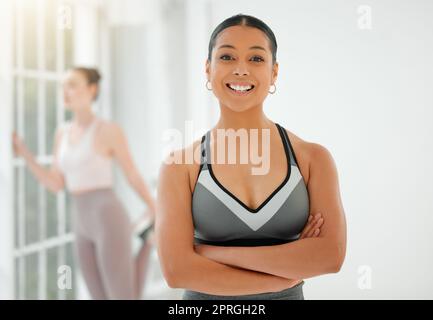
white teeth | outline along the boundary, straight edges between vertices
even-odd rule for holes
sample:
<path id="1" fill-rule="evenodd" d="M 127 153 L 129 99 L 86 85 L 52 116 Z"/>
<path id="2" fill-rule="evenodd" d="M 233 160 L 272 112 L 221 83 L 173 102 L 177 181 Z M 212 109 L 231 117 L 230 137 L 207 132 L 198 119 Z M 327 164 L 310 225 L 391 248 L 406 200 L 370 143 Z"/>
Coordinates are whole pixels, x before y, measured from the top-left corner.
<path id="1" fill-rule="evenodd" d="M 246 91 L 252 88 L 251 84 L 250 86 L 242 86 L 229 84 L 229 87 L 234 90 L 239 91 Z"/>

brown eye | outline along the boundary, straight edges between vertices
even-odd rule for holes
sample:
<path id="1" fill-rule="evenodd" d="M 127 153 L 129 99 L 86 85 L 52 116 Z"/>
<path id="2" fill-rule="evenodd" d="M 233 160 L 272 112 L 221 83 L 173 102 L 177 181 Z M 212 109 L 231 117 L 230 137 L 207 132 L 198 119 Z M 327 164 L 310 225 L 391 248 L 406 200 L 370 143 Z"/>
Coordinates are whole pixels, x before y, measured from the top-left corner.
<path id="1" fill-rule="evenodd" d="M 265 60 L 259 56 L 255 56 L 250 59 L 253 60 L 255 62 L 261 62 Z"/>
<path id="2" fill-rule="evenodd" d="M 223 55 L 219 58 L 222 60 L 231 60 L 231 56 L 227 55 Z"/>

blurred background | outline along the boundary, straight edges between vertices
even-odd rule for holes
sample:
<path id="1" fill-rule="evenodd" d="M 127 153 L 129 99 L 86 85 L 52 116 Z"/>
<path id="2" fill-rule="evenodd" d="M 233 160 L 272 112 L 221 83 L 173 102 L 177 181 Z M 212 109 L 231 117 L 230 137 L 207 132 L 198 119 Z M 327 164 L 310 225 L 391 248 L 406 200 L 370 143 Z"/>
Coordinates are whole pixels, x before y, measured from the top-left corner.
<path id="1" fill-rule="evenodd" d="M 100 116 L 116 121 L 125 129 L 136 164 L 155 194 L 159 165 L 169 145 L 165 135 L 170 128 L 179 130 L 187 136 L 190 129 L 196 139 L 217 121 L 219 110 L 215 97 L 205 87 L 204 67 L 210 33 L 223 19 L 238 13 L 251 14 L 265 21 L 277 36 L 280 69 L 276 93 L 265 101 L 265 111 L 269 117 L 305 140 L 321 144 L 331 151 L 338 168 L 341 192 L 348 226 L 348 246 L 345 264 L 339 273 L 308 279 L 304 287 L 305 299 L 433 299 L 433 293 L 433 194 L 431 184 L 433 177 L 433 93 L 433 2 L 428 0 L 377 0 L 373 1 L 333 0 L 327 1 L 255 0 L 1 0 L 0 8 L 0 299 L 89 299 L 88 293 L 72 255 L 73 238 L 67 192 L 52 194 L 37 183 L 20 159 L 14 158 L 10 141 L 11 131 L 17 130 L 42 165 L 51 165 L 53 136 L 56 126 L 71 117 L 63 108 L 60 82 L 65 70 L 75 65 L 97 67 L 102 73 L 101 93 L 94 107 Z M 166 285 L 154 250 L 143 299 L 179 299 L 181 292 Z M 118 171 L 115 188 L 134 219 L 146 209 Z M 60 289 L 58 283 L 58 266 L 72 266 L 72 289 Z"/>

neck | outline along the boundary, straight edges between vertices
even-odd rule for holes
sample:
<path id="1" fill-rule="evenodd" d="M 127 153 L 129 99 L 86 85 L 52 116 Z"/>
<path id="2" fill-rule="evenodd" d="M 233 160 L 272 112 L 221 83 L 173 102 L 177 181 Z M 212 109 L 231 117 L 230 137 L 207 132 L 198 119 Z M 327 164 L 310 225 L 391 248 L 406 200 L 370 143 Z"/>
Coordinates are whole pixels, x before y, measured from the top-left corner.
<path id="1" fill-rule="evenodd" d="M 83 127 L 85 127 L 87 126 L 94 120 L 95 116 L 91 108 L 89 107 L 87 108 L 82 108 L 81 110 L 77 111 L 74 112 L 74 118 L 73 116 L 74 122 L 76 122 L 79 126 Z"/>
<path id="2" fill-rule="evenodd" d="M 268 128 L 273 126 L 273 122 L 269 119 L 266 116 L 263 112 L 263 106 L 258 106 L 254 107 L 242 112 L 236 112 L 224 106 L 221 106 L 221 114 L 220 118 L 215 127 L 217 129 L 225 129 L 232 128 L 236 130 L 241 128 L 248 129 L 253 129 Z"/>

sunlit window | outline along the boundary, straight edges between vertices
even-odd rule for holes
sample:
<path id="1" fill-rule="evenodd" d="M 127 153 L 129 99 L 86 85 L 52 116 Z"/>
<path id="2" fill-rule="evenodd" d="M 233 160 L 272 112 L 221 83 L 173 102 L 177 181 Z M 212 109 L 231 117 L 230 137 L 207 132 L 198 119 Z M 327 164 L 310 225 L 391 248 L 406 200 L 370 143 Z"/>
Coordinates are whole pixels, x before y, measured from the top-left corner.
<path id="1" fill-rule="evenodd" d="M 68 117 L 63 108 L 60 80 L 65 70 L 73 64 L 73 19 L 74 7 L 72 2 L 56 0 L 15 0 L 14 5 L 13 23 L 14 67 L 14 127 L 41 164 L 47 166 L 51 165 L 54 134 L 56 127 Z M 76 299 L 76 277 L 72 276 L 72 288 L 58 288 L 59 266 L 68 265 L 74 271 L 73 251 L 68 198 L 64 192 L 52 194 L 39 184 L 26 168 L 21 158 L 14 159 L 14 208 L 15 238 L 14 242 L 15 290 L 15 299 Z"/>

